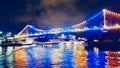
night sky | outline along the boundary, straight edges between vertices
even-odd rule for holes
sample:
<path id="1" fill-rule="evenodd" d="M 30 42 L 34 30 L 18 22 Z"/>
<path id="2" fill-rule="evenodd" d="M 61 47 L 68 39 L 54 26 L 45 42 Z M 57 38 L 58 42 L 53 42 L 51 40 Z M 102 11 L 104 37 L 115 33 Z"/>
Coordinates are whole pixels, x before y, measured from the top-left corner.
<path id="1" fill-rule="evenodd" d="M 66 27 L 74 25 L 81 22 L 85 20 L 88 15 L 95 12 L 96 11 L 103 10 L 101 9 L 105 8 L 112 11 L 119 12 L 120 12 L 120 0 L 0 0 L 0 30 L 5 31 L 10 31 L 14 33 L 16 33 L 18 32 L 22 29 L 28 24 L 33 25 L 37 27 L 42 29 L 46 29 L 60 27 Z"/>

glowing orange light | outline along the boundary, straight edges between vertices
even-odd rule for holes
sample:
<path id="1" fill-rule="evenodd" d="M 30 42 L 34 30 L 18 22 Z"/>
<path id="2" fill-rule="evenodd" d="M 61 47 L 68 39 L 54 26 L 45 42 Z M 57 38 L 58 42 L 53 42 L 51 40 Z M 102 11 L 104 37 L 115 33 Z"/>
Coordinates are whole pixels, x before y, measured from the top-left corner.
<path id="1" fill-rule="evenodd" d="M 79 27 L 85 24 L 87 22 L 85 21 L 82 22 L 73 26 L 74 27 Z"/>
<path id="2" fill-rule="evenodd" d="M 113 16 L 117 18 L 120 18 L 120 14 L 118 13 L 107 10 L 102 10 L 106 12 L 106 14 L 111 15 L 109 16 Z"/>
<path id="3" fill-rule="evenodd" d="M 106 12 L 106 9 L 103 9 L 103 12 Z"/>
<path id="4" fill-rule="evenodd" d="M 15 68 L 21 67 L 19 68 L 25 68 L 27 66 L 27 62 L 26 57 L 27 57 L 24 49 L 21 48 L 23 47 L 15 47 L 14 52 L 14 58 L 15 64 L 14 62 Z M 21 64 L 21 62 L 22 62 L 22 63 Z"/>

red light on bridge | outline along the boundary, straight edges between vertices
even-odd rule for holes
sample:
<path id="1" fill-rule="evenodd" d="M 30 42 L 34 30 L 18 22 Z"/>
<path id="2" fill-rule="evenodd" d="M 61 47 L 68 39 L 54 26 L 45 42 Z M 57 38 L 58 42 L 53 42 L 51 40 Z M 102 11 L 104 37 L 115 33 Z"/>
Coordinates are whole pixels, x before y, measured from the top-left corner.
<path id="1" fill-rule="evenodd" d="M 112 40 L 108 40 L 110 39 L 106 40 L 103 40 L 104 43 L 112 43 L 114 41 Z"/>

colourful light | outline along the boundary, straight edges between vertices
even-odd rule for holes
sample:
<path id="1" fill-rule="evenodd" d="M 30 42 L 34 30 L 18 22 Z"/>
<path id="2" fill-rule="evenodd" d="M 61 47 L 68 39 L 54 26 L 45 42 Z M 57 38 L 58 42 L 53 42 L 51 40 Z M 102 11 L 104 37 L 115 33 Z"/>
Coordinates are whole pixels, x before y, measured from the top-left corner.
<path id="1" fill-rule="evenodd" d="M 22 35 L 27 34 L 24 36 L 30 36 L 32 35 L 28 33 L 32 33 L 33 32 L 28 32 L 28 29 L 32 29 L 38 32 L 35 32 L 38 34 L 31 34 L 37 36 L 36 35 L 50 34 L 52 34 L 66 32 L 80 32 L 88 30 L 95 30 L 107 28 L 107 29 L 111 29 L 120 28 L 120 25 L 118 24 L 117 24 L 113 26 L 107 26 L 107 20 L 106 19 L 107 15 L 114 16 L 112 17 L 120 18 L 120 14 L 114 12 L 104 9 L 103 8 L 102 12 L 100 12 L 88 19 L 78 24 L 71 26 L 73 27 L 61 28 L 57 28 L 46 30 L 37 29 L 37 28 L 31 25 L 28 25 L 22 30 L 18 33 L 18 37 Z M 90 29 L 84 26 L 86 25 L 88 21 L 90 21 L 94 19 L 100 15 L 103 14 L 103 18 L 104 16 L 103 20 L 104 24 L 104 28 L 94 27 L 94 26 Z"/>
<path id="2" fill-rule="evenodd" d="M 42 30 L 37 28 L 31 25 L 28 25 L 28 27 L 37 31 L 44 31 Z"/>
<path id="3" fill-rule="evenodd" d="M 88 21 L 89 21 L 95 18 L 101 14 L 103 13 L 101 12 L 98 13 L 87 20 Z"/>
<path id="4" fill-rule="evenodd" d="M 0 31 L 0 35 L 1 34 L 4 32 Z"/>
<path id="5" fill-rule="evenodd" d="M 103 16 L 104 28 L 107 28 L 106 23 L 106 9 L 103 9 Z"/>
<path id="6" fill-rule="evenodd" d="M 79 27 L 87 23 L 85 22 L 87 21 L 84 21 L 80 23 L 73 26 L 72 25 L 73 29 L 75 27 Z"/>
<path id="7" fill-rule="evenodd" d="M 113 16 L 117 18 L 120 18 L 120 13 L 113 12 L 108 10 L 105 10 L 105 13 L 109 15 Z"/>

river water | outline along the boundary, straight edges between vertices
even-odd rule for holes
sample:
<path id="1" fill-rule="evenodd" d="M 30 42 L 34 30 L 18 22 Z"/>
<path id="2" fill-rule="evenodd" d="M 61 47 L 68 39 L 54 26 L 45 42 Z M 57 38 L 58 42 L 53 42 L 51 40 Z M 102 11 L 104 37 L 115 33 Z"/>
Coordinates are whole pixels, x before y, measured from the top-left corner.
<path id="1" fill-rule="evenodd" d="M 120 51 L 101 51 L 97 48 L 95 48 L 92 50 L 86 50 L 83 44 L 66 44 L 50 45 L 38 45 L 34 44 L 32 45 L 23 46 L 19 47 L 15 47 L 15 49 L 11 48 L 13 47 L 8 47 L 7 50 L 7 52 L 5 53 L 2 52 L 2 48 L 0 48 L 0 68 L 119 68 L 120 66 Z"/>

